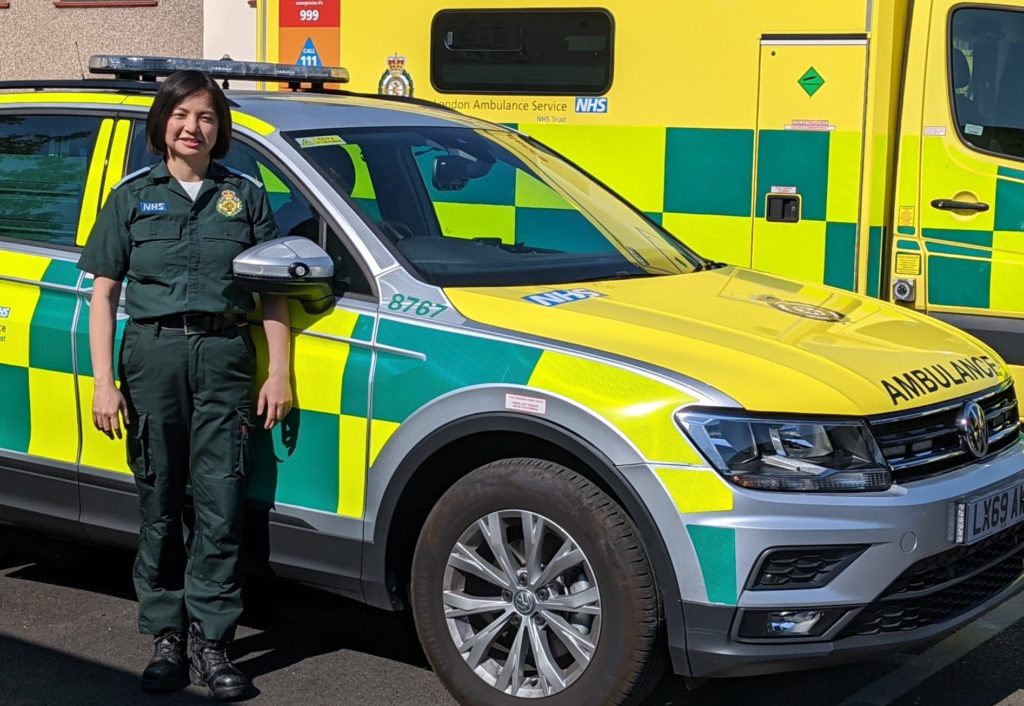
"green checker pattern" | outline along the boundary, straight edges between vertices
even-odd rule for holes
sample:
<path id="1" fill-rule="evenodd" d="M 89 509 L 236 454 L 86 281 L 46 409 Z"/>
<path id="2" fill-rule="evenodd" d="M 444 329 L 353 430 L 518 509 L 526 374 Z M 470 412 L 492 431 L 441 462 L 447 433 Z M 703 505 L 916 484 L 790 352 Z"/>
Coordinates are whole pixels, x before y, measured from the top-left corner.
<path id="1" fill-rule="evenodd" d="M 27 453 L 31 437 L 31 400 L 29 386 L 29 369 L 33 368 L 70 374 L 74 373 L 71 334 L 77 300 L 76 293 L 40 288 L 40 295 L 33 312 L 29 330 L 29 367 L 0 364 L 0 389 L 4 390 L 10 403 L 6 406 L 0 428 L 0 448 Z M 72 261 L 51 260 L 40 281 L 47 283 L 76 287 L 80 272 Z"/>
<path id="2" fill-rule="evenodd" d="M 374 376 L 382 383 L 374 386 L 373 419 L 400 423 L 425 404 L 446 393 L 470 386 L 494 383 L 527 384 L 542 354 L 541 350 L 505 342 L 464 335 L 384 318 L 378 329 L 378 342 L 383 345 L 421 352 L 426 355 L 426 362 L 381 352 Z"/>
<path id="3" fill-rule="evenodd" d="M 687 530 L 698 557 L 709 602 L 727 605 L 736 605 L 738 598 L 736 566 L 735 529 L 698 525 L 687 525 Z"/>
<path id="4" fill-rule="evenodd" d="M 928 264 L 927 295 L 929 304 L 989 309 L 993 271 L 992 262 L 994 238 L 994 231 L 972 229 L 947 229 L 925 228 L 921 233 L 924 240 Z M 1024 232 L 1024 183 L 1008 179 L 1024 179 L 1024 171 L 998 167 L 994 213 L 994 227 L 995 231 Z"/>
<path id="5" fill-rule="evenodd" d="M 250 498 L 268 505 L 276 502 L 333 513 L 337 510 L 340 490 L 339 485 L 340 414 L 367 418 L 368 406 L 369 372 L 372 355 L 370 348 L 351 345 L 342 379 L 342 393 L 338 403 L 338 411 L 334 414 L 296 408 L 273 430 L 268 432 L 259 427 L 253 437 L 254 467 L 249 490 Z M 352 338 L 368 342 L 372 340 L 374 317 L 361 315 L 356 322 Z"/>
<path id="6" fill-rule="evenodd" d="M 765 198 L 773 184 L 796 186 L 802 198 L 802 219 L 825 223 L 825 246 L 824 283 L 852 291 L 856 272 L 856 224 L 828 217 L 827 208 L 831 132 L 767 130 L 755 134 L 754 130 L 669 127 L 666 131 L 664 159 L 660 182 L 662 210 L 644 212 L 654 222 L 663 224 L 665 214 L 691 214 L 740 218 L 764 218 Z M 510 212 L 503 238 L 545 248 L 555 236 L 561 246 L 581 251 L 594 248 L 600 236 L 581 215 L 570 211 L 523 205 L 518 197 L 514 168 L 499 163 L 483 178 L 471 180 L 463 190 L 439 191 L 431 184 L 432 159 L 421 157 L 419 166 L 432 199 L 439 204 L 507 207 Z M 880 223 L 869 228 L 868 293 L 878 296 L 882 258 L 882 229 Z M 622 180 L 652 177 L 622 172 Z M 755 176 L 755 148 L 759 167 Z M 610 180 L 610 187 L 617 188 L 616 179 Z M 685 242 L 687 233 L 677 234 Z M 749 265 L 749 260 L 734 264 Z"/>

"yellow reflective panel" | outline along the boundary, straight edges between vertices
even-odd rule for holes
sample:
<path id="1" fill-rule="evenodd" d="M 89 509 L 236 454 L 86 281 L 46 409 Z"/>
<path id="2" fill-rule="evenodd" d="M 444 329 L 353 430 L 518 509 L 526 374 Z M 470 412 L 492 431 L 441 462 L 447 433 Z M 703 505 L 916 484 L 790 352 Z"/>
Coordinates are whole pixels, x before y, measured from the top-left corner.
<path id="1" fill-rule="evenodd" d="M 79 376 L 79 411 L 82 422 L 82 449 L 80 461 L 82 466 L 124 474 L 132 473 L 127 464 L 125 437 L 128 432 L 122 428 L 123 439 L 110 439 L 103 433 L 96 429 L 92 422 L 92 405 L 94 390 L 94 377 Z"/>
<path id="2" fill-rule="evenodd" d="M 640 374 L 613 366 L 558 353 L 544 352 L 528 382 L 531 387 L 564 396 L 600 415 L 635 445 L 648 460 L 694 465 L 702 463 L 700 456 L 686 440 L 674 420 L 673 413 L 683 405 L 694 402 L 694 398 L 678 390 Z"/>
<path id="3" fill-rule="evenodd" d="M 29 394 L 32 432 L 28 450 L 30 454 L 74 464 L 77 459 L 78 445 L 75 379 L 73 374 L 40 369 L 29 368 Z"/>
<path id="4" fill-rule="evenodd" d="M 359 518 L 364 514 L 367 449 L 367 422 L 365 418 L 346 415 L 339 415 L 339 489 L 337 513 L 343 516 Z"/>
<path id="5" fill-rule="evenodd" d="M 664 213 L 662 225 L 679 240 L 704 257 L 717 261 L 740 266 L 749 266 L 751 258 L 751 222 L 749 217 L 696 214 Z"/>
<path id="6" fill-rule="evenodd" d="M 103 175 L 114 121 L 108 118 L 102 121 L 90 161 L 84 191 L 76 237 L 76 245 L 84 245 L 91 231 L 97 216 L 97 205 L 103 184 Z"/>
<path id="7" fill-rule="evenodd" d="M 102 201 L 101 206 L 105 203 L 110 194 L 111 188 L 123 178 L 126 160 L 131 121 L 122 119 L 117 121 L 113 136 L 106 174 L 104 178 L 101 197 Z"/>
<path id="8" fill-rule="evenodd" d="M 395 422 L 374 419 L 372 423 L 370 437 L 370 447 L 369 462 L 371 467 L 374 464 L 381 451 L 387 442 L 398 428 L 399 424 Z"/>
<path id="9" fill-rule="evenodd" d="M 260 135 L 265 136 L 272 134 L 276 128 L 268 123 L 255 117 L 235 111 L 231 111 L 232 119 L 234 125 L 243 127 L 253 131 Z"/>
<path id="10" fill-rule="evenodd" d="M 733 494 L 724 479 L 714 470 L 703 470 L 656 468 L 656 474 L 670 495 L 679 513 L 720 512 L 733 510 Z"/>
<path id="11" fill-rule="evenodd" d="M 30 94 L 6 94 L 0 93 L 0 104 L 19 103 L 30 104 L 34 107 L 42 107 L 48 104 L 58 103 L 62 104 L 73 103 L 80 104 L 80 107 L 88 107 L 88 104 L 120 104 L 125 101 L 124 97 L 113 93 L 77 93 L 73 92 L 63 93 L 38 92 Z"/>

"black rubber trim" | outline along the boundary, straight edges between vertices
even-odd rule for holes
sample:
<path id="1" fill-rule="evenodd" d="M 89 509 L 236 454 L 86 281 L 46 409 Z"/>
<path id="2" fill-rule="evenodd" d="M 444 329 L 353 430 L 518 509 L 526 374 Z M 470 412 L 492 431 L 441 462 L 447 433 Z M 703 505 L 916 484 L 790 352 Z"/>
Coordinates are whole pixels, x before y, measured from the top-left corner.
<path id="1" fill-rule="evenodd" d="M 557 445 L 593 470 L 617 497 L 640 531 L 663 599 L 667 637 L 674 670 L 680 674 L 690 674 L 686 653 L 686 634 L 679 592 L 674 570 L 667 548 L 647 507 L 611 461 L 587 441 L 568 430 L 549 421 L 515 414 L 497 412 L 489 415 L 477 415 L 452 422 L 428 435 L 415 446 L 401 463 L 390 481 L 379 506 L 373 542 L 365 545 L 362 568 L 363 586 L 366 602 L 376 607 L 393 610 L 405 607 L 389 586 L 387 578 L 387 548 L 395 510 L 404 489 L 418 468 L 433 454 L 446 445 L 470 435 L 488 432 L 511 432 L 530 436 Z"/>
<path id="2" fill-rule="evenodd" d="M 82 539 L 79 523 L 79 497 L 76 479 L 77 473 L 75 467 L 65 464 L 57 465 L 4 455 L 0 455 L 0 522 L 12 524 Z"/>
<path id="3" fill-rule="evenodd" d="M 733 637 L 733 626 L 739 613 L 736 607 L 684 603 L 683 610 L 687 631 L 688 656 L 692 671 L 690 675 L 698 678 L 752 676 L 799 670 L 875 658 L 885 651 L 904 651 L 916 645 L 927 643 L 952 632 L 1001 604 L 1024 589 L 1024 579 L 1019 579 L 1008 587 L 971 610 L 943 623 L 901 633 L 852 637 L 834 641 L 800 641 L 792 639 L 777 643 L 771 640 L 739 642 Z M 829 630 L 834 630 L 845 622 L 844 618 Z M 854 611 L 860 606 L 850 606 Z"/>
<path id="4" fill-rule="evenodd" d="M 748 577 L 745 588 L 749 590 L 763 591 L 811 589 L 824 587 L 846 570 L 869 546 L 868 544 L 841 544 L 839 545 L 811 545 L 789 546 L 775 546 L 765 549 L 758 558 Z M 805 551 L 812 552 L 824 550 L 847 550 L 847 555 L 837 563 L 823 581 L 810 581 L 797 584 L 761 585 L 757 582 L 765 564 L 775 552 L 794 552 Z"/>
<path id="5" fill-rule="evenodd" d="M 994 349 L 1009 365 L 1024 365 L 1024 319 L 931 312 L 934 317 L 959 328 L 976 337 Z"/>
<path id="6" fill-rule="evenodd" d="M 865 33 L 838 33 L 834 34 L 824 33 L 806 33 L 802 34 L 798 33 L 783 34 L 775 33 L 767 33 L 761 35 L 761 41 L 777 41 L 788 40 L 803 41 L 852 40 L 867 40 L 869 36 Z"/>

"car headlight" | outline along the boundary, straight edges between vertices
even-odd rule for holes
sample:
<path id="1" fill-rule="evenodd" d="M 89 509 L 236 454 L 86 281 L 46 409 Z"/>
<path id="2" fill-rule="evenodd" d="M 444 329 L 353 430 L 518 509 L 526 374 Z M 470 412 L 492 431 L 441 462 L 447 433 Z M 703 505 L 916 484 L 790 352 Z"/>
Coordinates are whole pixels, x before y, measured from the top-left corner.
<path id="1" fill-rule="evenodd" d="M 762 490 L 799 491 L 874 491 L 887 489 L 892 484 L 891 474 L 872 435 L 864 423 L 856 420 L 820 421 L 797 419 L 760 419 L 738 415 L 683 411 L 676 414 L 677 421 L 711 464 L 729 481 L 743 487 Z"/>

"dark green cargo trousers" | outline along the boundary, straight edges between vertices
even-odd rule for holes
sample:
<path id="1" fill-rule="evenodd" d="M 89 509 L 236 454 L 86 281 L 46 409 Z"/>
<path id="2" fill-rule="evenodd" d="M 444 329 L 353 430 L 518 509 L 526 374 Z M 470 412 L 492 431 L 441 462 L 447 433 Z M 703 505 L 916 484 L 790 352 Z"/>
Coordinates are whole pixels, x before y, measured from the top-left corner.
<path id="1" fill-rule="evenodd" d="M 190 621 L 198 621 L 207 640 L 231 640 L 242 609 L 241 593 L 242 579 L 239 558 L 248 472 L 251 423 L 251 384 L 255 369 L 255 351 L 247 326 L 230 325 L 219 332 L 187 335 L 184 330 L 130 321 L 125 330 L 120 362 L 122 390 L 129 405 L 128 460 L 138 488 L 141 525 L 133 579 L 139 602 L 139 630 L 152 635 L 185 629 Z M 192 488 L 195 521 L 187 542 L 183 538 L 183 511 L 188 480 Z"/>

